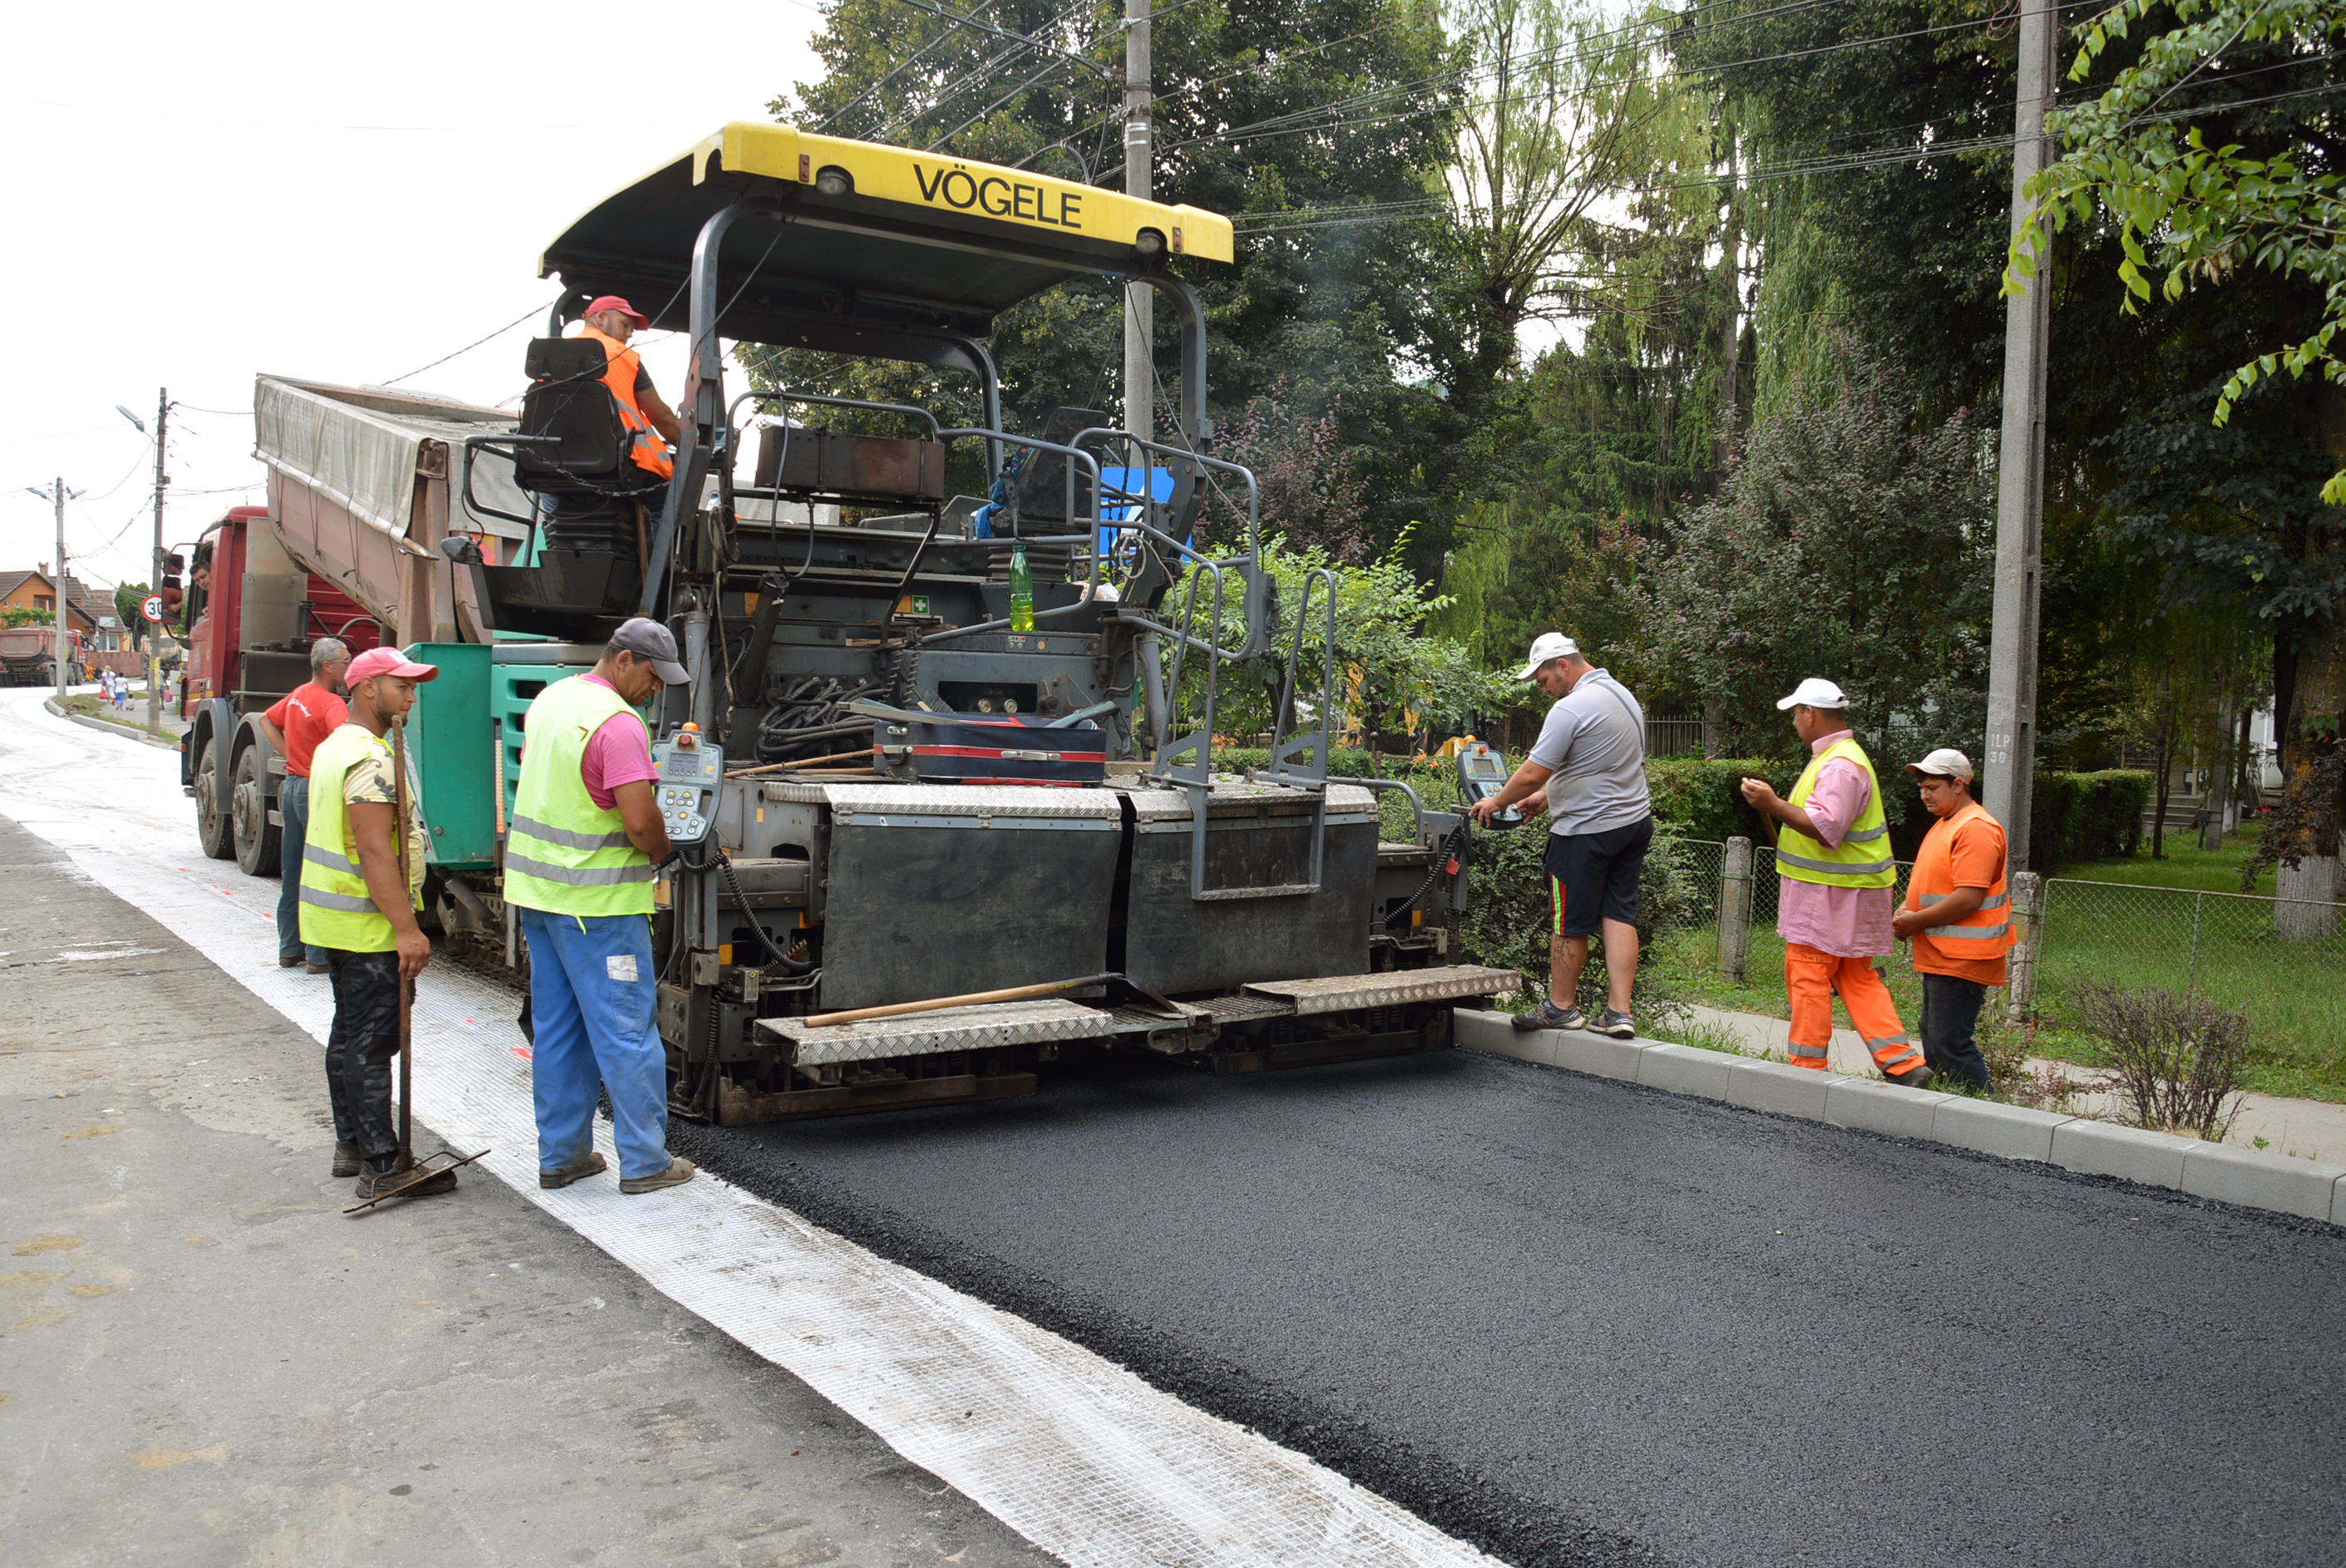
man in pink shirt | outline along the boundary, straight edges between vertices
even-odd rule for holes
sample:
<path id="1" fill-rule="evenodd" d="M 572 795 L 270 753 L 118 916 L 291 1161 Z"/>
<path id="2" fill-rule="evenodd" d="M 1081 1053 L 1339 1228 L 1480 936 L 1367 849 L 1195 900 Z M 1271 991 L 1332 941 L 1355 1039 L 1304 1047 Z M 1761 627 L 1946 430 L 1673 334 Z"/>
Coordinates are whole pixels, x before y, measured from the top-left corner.
<path id="1" fill-rule="evenodd" d="M 1836 993 L 1883 1074 L 1893 1083 L 1923 1088 L 1934 1076 L 1901 1022 L 1876 961 L 1894 952 L 1895 871 L 1877 776 L 1845 718 L 1846 699 L 1835 683 L 1812 677 L 1781 702 L 1812 758 L 1788 801 L 1762 779 L 1744 779 L 1741 792 L 1757 812 L 1780 826 L 1779 930 L 1786 946 L 1790 1058 L 1795 1065 L 1825 1069 Z"/>

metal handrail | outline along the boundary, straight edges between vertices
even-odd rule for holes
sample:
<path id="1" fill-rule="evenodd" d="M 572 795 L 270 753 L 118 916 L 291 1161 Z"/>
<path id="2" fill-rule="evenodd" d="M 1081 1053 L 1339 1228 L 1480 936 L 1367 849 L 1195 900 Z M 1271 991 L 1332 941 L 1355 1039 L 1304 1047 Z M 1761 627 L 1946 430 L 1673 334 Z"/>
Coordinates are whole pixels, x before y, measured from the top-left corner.
<path id="1" fill-rule="evenodd" d="M 1331 570 L 1319 567 L 1305 574 L 1291 643 L 1272 728 L 1270 765 L 1256 774 L 1271 781 L 1324 789 L 1330 757 L 1330 711 L 1336 704 L 1336 582 Z M 1300 656 L 1310 621 L 1313 585 L 1323 585 L 1326 616 L 1323 672 L 1319 718 L 1316 728 L 1291 741 L 1287 738 L 1293 715 Z M 1290 759 L 1300 748 L 1311 748 L 1313 759 L 1308 768 L 1296 768 Z"/>

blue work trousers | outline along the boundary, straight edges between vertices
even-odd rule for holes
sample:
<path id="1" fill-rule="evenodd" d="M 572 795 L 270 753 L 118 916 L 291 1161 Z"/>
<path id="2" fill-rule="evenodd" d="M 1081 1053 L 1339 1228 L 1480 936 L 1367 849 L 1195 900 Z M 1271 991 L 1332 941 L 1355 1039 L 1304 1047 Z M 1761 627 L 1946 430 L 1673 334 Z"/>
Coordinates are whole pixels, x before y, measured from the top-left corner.
<path id="1" fill-rule="evenodd" d="M 301 942 L 299 917 L 299 893 L 309 817 L 309 778 L 288 776 L 280 783 L 279 800 L 282 823 L 281 886 L 276 918 L 280 959 L 305 959 L 311 964 L 325 966 L 329 955 L 324 948 Z"/>
<path id="2" fill-rule="evenodd" d="M 528 945 L 531 981 L 534 1094 L 541 1170 L 555 1171 L 582 1161 L 592 1147 L 592 1122 L 600 1089 L 607 1093 L 613 1111 L 615 1142 L 623 1179 L 657 1175 L 668 1166 L 666 1063 L 656 1023 L 656 982 L 648 916 L 638 915 L 581 917 L 520 908 L 517 915 Z"/>

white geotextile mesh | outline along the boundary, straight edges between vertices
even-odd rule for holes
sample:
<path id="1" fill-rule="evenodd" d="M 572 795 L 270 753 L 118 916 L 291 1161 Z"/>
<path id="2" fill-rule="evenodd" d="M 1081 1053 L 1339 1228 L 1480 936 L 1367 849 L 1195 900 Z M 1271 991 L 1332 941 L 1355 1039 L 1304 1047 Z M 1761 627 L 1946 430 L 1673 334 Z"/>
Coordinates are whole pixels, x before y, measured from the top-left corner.
<path id="1" fill-rule="evenodd" d="M 912 1461 L 933 1471 L 1035 1543 L 1077 1565 L 1348 1565 L 1432 1568 L 1495 1562 L 1301 1456 L 1184 1404 L 1093 1353 L 833 1236 L 791 1213 L 708 1176 L 660 1195 L 624 1198 L 607 1178 L 550 1192 L 537 1188 L 529 1068 L 509 996 L 456 970 L 434 967 L 421 983 L 415 1024 L 418 1114 L 432 1129 L 460 1149 L 492 1148 L 480 1165 L 708 1321 L 813 1386 Z M 321 983 L 276 966 L 272 923 L 278 885 L 202 858 L 170 753 L 73 727 L 42 711 L 33 692 L 0 696 L 0 810 L 68 852 L 84 871 L 175 931 L 262 1001 L 322 1041 L 332 1001 Z M 617 1166 L 605 1125 L 597 1141 Z"/>

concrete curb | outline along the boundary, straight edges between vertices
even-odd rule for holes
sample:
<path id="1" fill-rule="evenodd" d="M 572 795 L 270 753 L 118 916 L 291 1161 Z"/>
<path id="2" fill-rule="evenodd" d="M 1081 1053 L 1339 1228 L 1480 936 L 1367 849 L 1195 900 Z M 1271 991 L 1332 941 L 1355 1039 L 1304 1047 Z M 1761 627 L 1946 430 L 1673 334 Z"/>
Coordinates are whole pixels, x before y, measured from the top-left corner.
<path id="1" fill-rule="evenodd" d="M 180 747 L 177 738 L 163 739 L 153 738 L 139 731 L 107 721 L 65 711 L 59 707 L 55 697 L 44 699 L 44 707 L 48 712 L 67 721 L 101 733 L 110 734 L 148 745 L 177 751 Z"/>
<path id="2" fill-rule="evenodd" d="M 1994 1103 L 1639 1038 L 1627 1042 L 1583 1031 L 1517 1032 L 1504 1012 L 1460 1008 L 1454 1014 L 1454 1038 L 1461 1046 L 1644 1086 L 1889 1135 L 1933 1141 L 2007 1158 L 2045 1163 L 2086 1174 L 2114 1176 L 2241 1206 L 2346 1225 L 2346 1167 Z"/>

